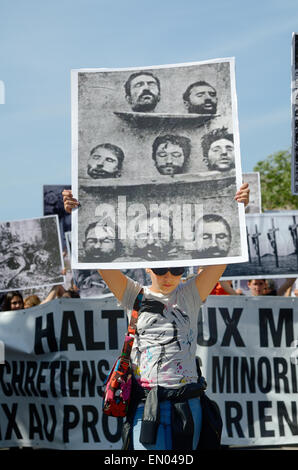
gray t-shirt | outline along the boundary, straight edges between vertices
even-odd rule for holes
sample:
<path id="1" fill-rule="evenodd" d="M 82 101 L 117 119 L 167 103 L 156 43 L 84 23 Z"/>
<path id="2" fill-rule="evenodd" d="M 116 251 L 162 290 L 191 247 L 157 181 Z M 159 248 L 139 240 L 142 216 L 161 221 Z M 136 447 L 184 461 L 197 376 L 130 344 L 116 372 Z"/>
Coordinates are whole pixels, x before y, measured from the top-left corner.
<path id="1" fill-rule="evenodd" d="M 151 388 L 158 385 L 168 388 L 178 388 L 187 383 L 197 382 L 197 372 L 195 360 L 197 341 L 197 329 L 198 313 L 202 303 L 195 282 L 195 277 L 186 282 L 179 285 L 174 291 L 167 295 L 150 291 L 149 286 L 144 286 L 144 297 L 137 324 L 137 330 L 131 356 L 135 376 L 142 387 Z M 139 283 L 128 279 L 128 283 L 121 303 L 126 310 L 129 318 L 136 297 L 142 287 Z"/>

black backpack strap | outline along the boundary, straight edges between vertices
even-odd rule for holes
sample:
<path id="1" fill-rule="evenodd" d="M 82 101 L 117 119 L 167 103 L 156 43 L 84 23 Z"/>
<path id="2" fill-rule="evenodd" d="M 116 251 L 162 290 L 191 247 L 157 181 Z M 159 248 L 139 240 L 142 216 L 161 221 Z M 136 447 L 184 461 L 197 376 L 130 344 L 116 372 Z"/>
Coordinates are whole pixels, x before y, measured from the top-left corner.
<path id="1" fill-rule="evenodd" d="M 131 316 L 130 322 L 128 328 L 128 334 L 133 335 L 135 335 L 136 331 L 136 326 L 139 313 L 143 297 L 143 287 L 138 294 L 135 300 Z"/>
<path id="2" fill-rule="evenodd" d="M 143 297 L 143 287 L 138 294 L 135 300 L 127 333 L 126 332 L 124 343 L 121 354 L 120 361 L 122 367 L 122 362 L 125 368 L 124 362 L 128 366 L 129 361 L 134 339 L 139 312 L 141 305 Z"/>

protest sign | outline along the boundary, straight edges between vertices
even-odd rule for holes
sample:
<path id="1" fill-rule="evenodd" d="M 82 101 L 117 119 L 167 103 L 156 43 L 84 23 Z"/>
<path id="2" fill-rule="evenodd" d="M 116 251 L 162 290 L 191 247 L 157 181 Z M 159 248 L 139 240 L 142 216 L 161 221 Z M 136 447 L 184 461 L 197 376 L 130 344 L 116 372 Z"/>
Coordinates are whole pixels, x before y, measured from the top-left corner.
<path id="1" fill-rule="evenodd" d="M 62 254 L 59 228 L 57 215 L 46 217 L 4 222 L 0 222 L 0 291 L 9 291 L 27 289 L 32 287 L 50 286 L 56 284 L 62 284 L 64 281 L 64 277 L 61 273 L 64 266 Z"/>
<path id="2" fill-rule="evenodd" d="M 258 214 L 246 214 L 246 225 L 249 257 L 249 261 L 241 264 L 232 264 L 228 265 L 221 279 L 246 279 L 269 278 L 291 278 L 298 277 L 298 211 L 287 211 L 285 212 L 277 212 Z"/>
<path id="3" fill-rule="evenodd" d="M 292 78 L 291 83 L 291 111 L 292 145 L 291 172 L 291 186 L 293 195 L 298 195 L 298 34 L 293 32 L 292 37 L 292 67 L 291 74 Z"/>
<path id="4" fill-rule="evenodd" d="M 123 69 L 81 69 L 72 71 L 72 189 L 81 204 L 80 208 L 72 213 L 73 232 L 72 243 L 72 268 L 90 268 L 111 267 L 123 269 L 159 266 L 192 266 L 208 264 L 220 264 L 227 261 L 236 263 L 247 260 L 247 251 L 243 205 L 235 203 L 234 196 L 242 180 L 234 67 L 234 59 L 218 59 L 205 62 Z M 212 232 L 210 237 L 216 237 L 218 231 L 225 234 L 217 246 L 210 247 L 209 237 L 202 237 L 206 225 Z M 95 240 L 99 247 L 94 249 Z"/>
<path id="5" fill-rule="evenodd" d="M 60 231 L 62 246 L 63 250 L 67 249 L 66 232 L 71 232 L 71 215 L 66 212 L 64 208 L 62 193 L 63 189 L 71 189 L 70 185 L 43 185 L 43 215 L 50 215 L 57 214 L 58 216 Z"/>
<path id="6" fill-rule="evenodd" d="M 298 391 L 298 299 L 278 297 L 210 296 L 200 314 L 197 352 L 202 362 L 202 371 L 208 382 L 208 395 L 214 399 L 220 408 L 224 424 L 222 444 L 233 445 L 280 445 L 297 443 L 298 433 L 297 397 Z"/>
<path id="7" fill-rule="evenodd" d="M 0 366 L 0 447 L 9 447 L 18 445 L 60 449 L 112 449 L 120 448 L 120 440 L 122 419 L 109 418 L 101 413 L 102 399 L 102 384 L 120 349 L 127 325 L 123 310 L 118 307 L 113 297 L 99 301 L 92 301 L 72 299 L 58 299 L 46 304 L 21 311 L 0 313 L 0 338 L 4 347 L 5 364 Z"/>
<path id="8" fill-rule="evenodd" d="M 102 384 L 121 349 L 127 326 L 125 313 L 112 296 L 99 299 L 59 299 L 27 310 L 4 312 L 0 315 L 0 380 L 0 447 L 30 446 L 54 449 L 92 449 L 105 450 L 121 448 L 121 434 L 122 418 L 108 417 L 102 413 Z M 197 354 L 202 365 L 202 371 L 208 382 L 207 395 L 218 403 L 224 423 L 222 444 L 233 445 L 280 445 L 296 443 L 298 434 L 297 411 L 298 376 L 298 318 L 297 299 L 276 297 L 210 296 L 199 316 L 197 342 Z"/>
<path id="9" fill-rule="evenodd" d="M 245 214 L 258 213 L 262 213 L 261 206 L 261 193 L 260 176 L 260 172 L 249 172 L 247 173 L 243 173 L 243 181 L 249 184 L 250 191 L 249 198 L 249 203 L 245 210 Z"/>

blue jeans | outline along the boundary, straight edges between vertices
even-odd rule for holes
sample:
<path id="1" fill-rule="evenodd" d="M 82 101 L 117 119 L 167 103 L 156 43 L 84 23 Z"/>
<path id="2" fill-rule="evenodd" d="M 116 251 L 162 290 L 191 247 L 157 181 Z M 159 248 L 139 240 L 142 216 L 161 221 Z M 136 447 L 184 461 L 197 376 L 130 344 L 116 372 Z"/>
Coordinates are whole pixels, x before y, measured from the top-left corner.
<path id="1" fill-rule="evenodd" d="M 139 442 L 140 433 L 144 407 L 143 405 L 138 407 L 133 422 L 133 446 L 134 450 L 172 450 L 171 423 L 171 405 L 170 401 L 164 401 L 160 403 L 160 421 L 157 433 L 156 443 L 152 445 L 145 445 Z M 192 415 L 194 424 L 194 428 L 193 445 L 192 450 L 196 449 L 199 439 L 202 422 L 202 413 L 200 399 L 198 398 L 193 398 L 188 400 Z"/>

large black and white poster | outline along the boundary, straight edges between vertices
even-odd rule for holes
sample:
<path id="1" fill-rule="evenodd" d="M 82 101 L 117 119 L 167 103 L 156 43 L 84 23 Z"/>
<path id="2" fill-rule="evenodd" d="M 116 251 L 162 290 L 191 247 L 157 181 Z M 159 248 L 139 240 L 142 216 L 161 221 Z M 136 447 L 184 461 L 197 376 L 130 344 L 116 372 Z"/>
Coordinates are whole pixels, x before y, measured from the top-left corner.
<path id="1" fill-rule="evenodd" d="M 38 218 L 13 221 L 0 222 L 0 291 L 7 291 L 27 289 L 35 287 L 48 286 L 64 283 L 64 277 L 61 273 L 64 266 L 63 261 L 59 228 L 57 215 Z"/>
<path id="2" fill-rule="evenodd" d="M 64 208 L 62 193 L 63 189 L 69 189 L 72 187 L 69 185 L 43 185 L 43 215 L 50 215 L 57 214 L 58 216 L 61 238 L 63 251 L 67 249 L 67 245 L 65 235 L 65 233 L 71 231 L 71 215 L 66 212 Z"/>
<path id="3" fill-rule="evenodd" d="M 112 294 L 107 285 L 99 273 L 97 269 L 74 269 L 72 272 L 74 283 L 79 290 L 80 298 L 102 298 L 106 295 Z M 145 269 L 138 268 L 140 269 L 129 269 L 123 270 L 123 273 L 142 285 L 151 285 L 151 280 L 150 276 Z M 71 232 L 66 232 L 65 236 L 68 254 L 71 258 Z M 193 272 L 193 268 L 185 268 L 185 278 L 189 273 L 191 269 Z"/>
<path id="4" fill-rule="evenodd" d="M 240 279 L 275 278 L 298 277 L 298 211 L 288 211 L 284 212 L 277 212 L 258 214 L 246 214 L 246 227 L 249 257 L 249 261 L 244 263 L 228 265 L 224 273 L 223 278 L 228 279 Z"/>
<path id="5" fill-rule="evenodd" d="M 113 267 L 117 268 L 217 264 L 227 261 L 236 263 L 247 260 L 244 211 L 243 205 L 235 202 L 234 195 L 242 180 L 234 67 L 234 59 L 219 59 L 214 61 L 165 66 L 122 69 L 81 69 L 72 71 L 72 189 L 82 206 L 73 213 L 73 255 L 72 264 L 74 268 Z"/>
<path id="6" fill-rule="evenodd" d="M 245 213 L 248 214 L 256 213 L 260 213 L 262 212 L 261 205 L 261 192 L 260 177 L 260 173 L 258 172 L 250 172 L 248 173 L 243 173 L 243 182 L 245 182 L 249 184 L 250 190 L 250 200 L 248 205 L 245 209 Z"/>
<path id="7" fill-rule="evenodd" d="M 292 39 L 292 75 L 291 94 L 291 98 L 292 134 L 292 163 L 291 168 L 292 192 L 294 195 L 298 195 L 298 34 L 293 32 Z"/>

